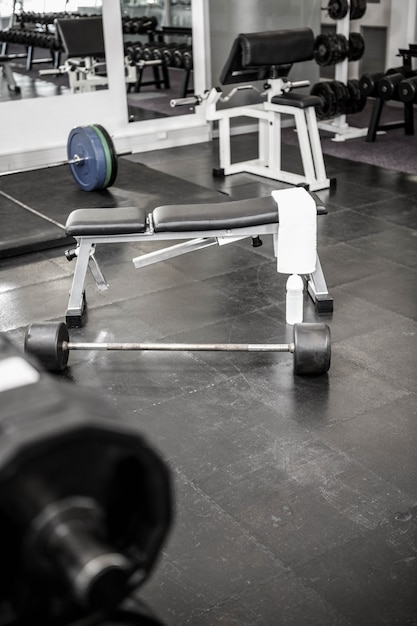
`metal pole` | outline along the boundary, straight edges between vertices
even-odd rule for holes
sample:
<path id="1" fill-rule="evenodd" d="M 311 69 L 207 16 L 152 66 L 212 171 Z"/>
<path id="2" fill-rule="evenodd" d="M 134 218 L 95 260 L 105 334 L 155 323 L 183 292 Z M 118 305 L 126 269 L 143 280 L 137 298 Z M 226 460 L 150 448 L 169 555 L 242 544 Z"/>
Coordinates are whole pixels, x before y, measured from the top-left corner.
<path id="1" fill-rule="evenodd" d="M 294 343 L 284 344 L 250 344 L 218 343 L 208 344 L 164 343 L 86 343 L 79 342 L 75 343 L 69 342 L 63 342 L 63 350 L 83 350 L 90 351 L 94 350 L 103 351 L 115 350 L 160 351 L 223 351 L 264 352 L 289 352 L 293 353 L 295 349 Z"/>
<path id="2" fill-rule="evenodd" d="M 57 167 L 61 165 L 82 165 L 85 161 L 89 160 L 95 160 L 94 157 L 89 157 L 74 155 L 72 159 L 68 159 L 51 163 L 44 165 L 18 169 L 5 171 L 6 172 L 0 172 L 0 177 L 9 175 L 22 173 Z M 118 157 L 123 156 L 131 155 L 133 151 L 125 151 L 117 154 Z"/>

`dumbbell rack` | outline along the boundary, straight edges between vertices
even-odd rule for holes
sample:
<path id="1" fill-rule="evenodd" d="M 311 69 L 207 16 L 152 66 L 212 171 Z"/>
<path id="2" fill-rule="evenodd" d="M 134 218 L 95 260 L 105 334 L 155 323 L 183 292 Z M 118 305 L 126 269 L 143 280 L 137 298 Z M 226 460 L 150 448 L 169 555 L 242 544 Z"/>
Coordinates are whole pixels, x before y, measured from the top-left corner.
<path id="1" fill-rule="evenodd" d="M 346 120 L 346 114 L 341 114 L 328 121 L 319 121 L 318 126 L 320 130 L 324 130 L 334 134 L 333 141 L 341 142 L 349 139 L 366 136 L 367 132 L 367 128 L 358 128 L 350 126 Z M 348 65 L 349 61 L 347 57 L 343 60 L 335 65 L 335 80 L 347 84 L 348 80 Z M 344 18 L 337 20 L 336 32 L 349 40 L 350 24 L 350 0 L 348 2 L 349 7 L 347 14 Z"/>
<path id="2" fill-rule="evenodd" d="M 396 122 L 392 122 L 381 124 L 380 121 L 384 105 L 386 101 L 381 98 L 375 98 L 370 121 L 366 138 L 366 142 L 375 142 L 378 132 L 383 132 L 400 128 L 404 128 L 406 135 L 414 135 L 414 107 L 413 103 L 408 103 L 404 102 L 404 119 Z M 403 67 L 408 69 L 410 73 L 412 69 L 412 58 L 417 58 L 417 46 L 414 44 L 409 44 L 409 49 L 400 49 L 397 56 L 401 56 L 403 60 Z"/>

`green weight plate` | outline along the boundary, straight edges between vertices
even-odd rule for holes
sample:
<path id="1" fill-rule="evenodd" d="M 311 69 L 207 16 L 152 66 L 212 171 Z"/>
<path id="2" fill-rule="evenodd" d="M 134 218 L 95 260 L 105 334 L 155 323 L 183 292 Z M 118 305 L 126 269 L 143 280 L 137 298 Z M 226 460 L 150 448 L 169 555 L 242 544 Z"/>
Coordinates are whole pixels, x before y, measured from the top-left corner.
<path id="1" fill-rule="evenodd" d="M 109 151 L 111 156 L 111 163 L 112 163 L 110 179 L 106 187 L 111 187 L 115 182 L 117 177 L 118 171 L 118 158 L 116 150 L 114 144 L 110 135 L 104 127 L 98 124 L 94 124 L 95 128 L 99 130 L 102 134 L 106 142 Z"/>
<path id="2" fill-rule="evenodd" d="M 112 157 L 108 143 L 102 131 L 98 125 L 92 125 L 91 128 L 94 129 L 100 140 L 104 151 L 106 162 L 106 174 L 104 182 L 102 188 L 105 189 L 109 186 L 109 184 L 112 174 Z"/>
<path id="3" fill-rule="evenodd" d="M 72 129 L 68 138 L 67 147 L 67 154 L 70 165 L 71 172 L 75 180 L 81 189 L 85 191 L 101 190 L 105 181 L 107 172 L 106 155 L 99 137 L 95 130 L 89 126 L 85 126 Z M 79 161 L 74 163 L 74 159 L 79 159 Z"/>

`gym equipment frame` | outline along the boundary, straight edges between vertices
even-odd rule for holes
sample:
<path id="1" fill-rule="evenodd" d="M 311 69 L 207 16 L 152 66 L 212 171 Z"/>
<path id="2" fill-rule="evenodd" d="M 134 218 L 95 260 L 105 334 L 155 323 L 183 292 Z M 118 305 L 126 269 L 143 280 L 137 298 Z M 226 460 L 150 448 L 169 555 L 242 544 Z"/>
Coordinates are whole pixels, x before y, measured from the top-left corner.
<path id="1" fill-rule="evenodd" d="M 263 198 L 216 203 L 192 205 L 169 205 L 157 207 L 150 214 L 140 207 L 124 207 L 117 209 L 77 209 L 70 214 L 66 223 L 66 234 L 76 239 L 77 247 L 66 252 L 68 260 L 77 259 L 66 314 L 66 321 L 69 327 L 81 327 L 85 304 L 85 283 L 87 270 L 90 269 L 99 289 L 104 291 L 109 286 L 102 273 L 95 257 L 95 249 L 97 245 L 109 243 L 165 241 L 170 240 L 185 240 L 172 246 L 148 253 L 132 259 L 136 269 L 211 246 L 228 244 L 246 238 L 252 238 L 254 245 L 260 245 L 259 235 L 273 235 L 274 253 L 278 257 L 278 238 L 279 218 L 277 204 L 271 195 Z M 307 290 L 319 313 L 333 311 L 333 299 L 329 294 L 318 254 L 315 271 L 305 277 Z M 311 194 L 315 200 L 318 215 L 326 215 L 327 211 L 316 194 Z"/>

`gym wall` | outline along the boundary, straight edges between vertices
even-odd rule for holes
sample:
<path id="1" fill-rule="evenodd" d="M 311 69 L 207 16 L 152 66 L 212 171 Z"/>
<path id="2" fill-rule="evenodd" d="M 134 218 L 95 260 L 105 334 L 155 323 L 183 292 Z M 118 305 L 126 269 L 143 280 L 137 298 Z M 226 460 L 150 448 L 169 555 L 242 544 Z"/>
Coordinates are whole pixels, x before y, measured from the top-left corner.
<path id="1" fill-rule="evenodd" d="M 215 86 L 219 84 L 219 76 L 229 53 L 234 39 L 239 33 L 243 33 L 310 27 L 314 33 L 320 33 L 321 2 L 317 0 L 306 1 L 302 0 L 291 1 L 285 0 L 225 0 L 209 0 L 211 63 L 212 84 Z M 294 66 L 290 74 L 291 80 L 309 79 L 313 84 L 318 78 L 318 70 L 314 61 Z"/>

